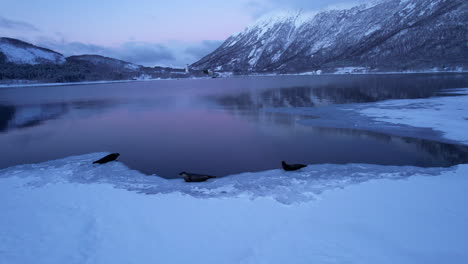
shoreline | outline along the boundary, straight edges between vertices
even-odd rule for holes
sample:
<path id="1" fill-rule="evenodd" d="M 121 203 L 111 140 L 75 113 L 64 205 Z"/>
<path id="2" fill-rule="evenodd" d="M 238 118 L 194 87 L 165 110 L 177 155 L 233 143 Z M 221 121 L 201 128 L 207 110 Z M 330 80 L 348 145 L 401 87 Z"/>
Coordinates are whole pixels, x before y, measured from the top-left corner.
<path id="1" fill-rule="evenodd" d="M 215 79 L 235 78 L 242 77 L 269 77 L 292 76 L 325 76 L 348 75 L 387 75 L 410 74 L 468 74 L 468 71 L 462 70 L 464 71 L 416 71 L 394 72 L 355 72 L 349 73 L 345 72 L 327 73 L 319 73 L 321 74 L 307 72 L 303 73 L 275 73 L 267 74 L 257 73 L 242 75 L 235 75 L 216 77 Z M 95 81 L 80 82 L 60 83 L 41 83 L 9 84 L 0 84 L 0 88 L 13 88 L 36 87 L 68 86 L 90 85 L 97 84 L 127 83 L 134 82 L 164 81 L 191 80 L 195 80 L 212 79 L 211 75 L 206 77 L 175 78 L 169 78 L 165 79 L 161 78 L 151 79 L 135 80 Z"/>

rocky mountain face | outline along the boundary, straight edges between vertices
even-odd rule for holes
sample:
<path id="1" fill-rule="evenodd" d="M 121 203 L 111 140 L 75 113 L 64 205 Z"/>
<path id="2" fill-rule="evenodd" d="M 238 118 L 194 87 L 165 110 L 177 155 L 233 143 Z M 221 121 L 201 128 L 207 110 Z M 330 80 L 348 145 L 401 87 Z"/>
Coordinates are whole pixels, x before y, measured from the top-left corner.
<path id="1" fill-rule="evenodd" d="M 53 64 L 61 64 L 65 62 L 65 57 L 61 54 L 57 52 L 44 48 L 36 46 L 20 40 L 9 38 L 0 38 L 0 63 L 8 62 L 18 64 L 27 64 L 31 65 L 40 64 L 44 64 L 48 63 Z"/>
<path id="2" fill-rule="evenodd" d="M 362 5 L 344 10 L 329 10 L 317 13 L 291 12 L 265 17 L 241 32 L 230 37 L 216 50 L 191 66 L 195 69 L 209 69 L 219 71 L 231 71 L 240 73 L 257 72 L 272 72 L 295 73 L 321 70 L 332 72 L 342 69 L 362 69 L 370 71 L 387 71 L 424 70 L 436 68 L 440 70 L 455 70 L 468 67 L 468 0 L 384 0 L 373 4 Z"/>

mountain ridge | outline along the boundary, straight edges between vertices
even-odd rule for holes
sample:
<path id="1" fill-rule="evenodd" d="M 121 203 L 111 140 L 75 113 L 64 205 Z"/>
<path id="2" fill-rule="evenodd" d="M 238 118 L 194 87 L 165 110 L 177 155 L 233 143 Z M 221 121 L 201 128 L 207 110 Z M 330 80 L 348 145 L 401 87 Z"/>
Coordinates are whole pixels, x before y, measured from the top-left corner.
<path id="1" fill-rule="evenodd" d="M 2 61 L 18 64 L 30 64 L 30 65 L 47 63 L 60 64 L 65 62 L 65 58 L 62 54 L 52 50 L 34 45 L 24 41 L 12 38 L 0 37 L 0 57 L 3 59 L 0 59 L 0 64 Z"/>
<path id="2" fill-rule="evenodd" d="M 466 27 L 468 23 L 466 12 L 468 4 L 462 0 L 387 0 L 368 5 L 359 5 L 348 9 L 330 10 L 314 13 L 299 13 L 277 18 L 263 18 L 241 32 L 230 36 L 218 49 L 191 65 L 195 69 L 209 69 L 242 73 L 257 72 L 271 72 L 294 73 L 319 70 L 332 71 L 342 67 L 357 67 L 378 71 L 419 69 L 428 68 L 452 69 L 459 66 L 466 67 L 468 62 Z"/>
<path id="3" fill-rule="evenodd" d="M 0 83 L 16 83 L 17 81 L 36 82 L 52 82 L 54 83 L 92 81 L 137 80 L 157 78 L 184 78 L 191 77 L 195 75 L 200 76 L 201 72 L 195 72 L 191 74 L 187 74 L 184 69 L 178 69 L 166 67 L 146 67 L 129 62 L 99 55 L 92 55 L 88 54 L 65 57 L 61 53 L 34 45 L 21 40 L 9 38 L 0 38 Z"/>

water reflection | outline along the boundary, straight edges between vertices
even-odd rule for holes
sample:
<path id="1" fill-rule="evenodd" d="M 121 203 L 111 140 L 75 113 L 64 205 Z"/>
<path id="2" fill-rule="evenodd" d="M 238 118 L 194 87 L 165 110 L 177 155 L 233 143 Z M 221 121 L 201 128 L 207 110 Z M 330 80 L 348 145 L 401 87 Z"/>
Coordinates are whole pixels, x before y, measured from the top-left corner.
<path id="1" fill-rule="evenodd" d="M 398 99 L 425 98 L 438 95 L 438 86 L 429 86 L 424 89 L 409 89 L 398 87 L 389 88 L 374 86 L 341 86 L 327 85 L 312 87 L 307 86 L 271 89 L 267 90 L 253 91 L 244 92 L 237 94 L 207 96 L 207 99 L 214 101 L 223 108 L 228 109 L 248 109 L 255 110 L 268 108 L 287 107 L 311 107 L 323 105 L 355 103 L 365 103 L 391 99 Z"/>
<path id="2" fill-rule="evenodd" d="M 76 102 L 72 102 L 52 103 L 33 105 L 0 105 L 0 133 L 8 130 L 30 128 L 42 125 L 44 122 L 61 118 L 72 110 L 83 110 L 92 111 L 91 114 L 96 114 L 96 110 L 102 110 L 116 104 L 107 101 L 78 101 Z"/>
<path id="3" fill-rule="evenodd" d="M 15 107 L 13 106 L 4 105 L 0 105 L 0 132 L 5 131 L 8 127 L 9 121 L 13 119 L 15 112 Z"/>
<path id="4" fill-rule="evenodd" d="M 432 163 L 438 163 L 439 166 L 443 167 L 447 167 L 459 164 L 468 163 L 468 146 L 444 143 L 433 141 L 415 138 L 394 136 L 385 134 L 359 130 L 347 129 L 323 128 L 313 128 L 323 134 L 333 134 L 339 136 L 351 136 L 357 138 L 370 138 L 374 140 L 388 144 L 393 144 L 398 145 L 400 149 L 405 149 L 407 153 L 411 153 L 413 151 L 423 152 L 429 154 L 425 157 L 422 157 L 412 165 L 426 167 Z M 359 155 L 359 151 L 356 151 L 355 155 Z M 403 162 L 399 165 L 408 165 Z"/>
<path id="5" fill-rule="evenodd" d="M 411 138 L 404 138 L 376 133 L 345 129 L 307 127 L 296 122 L 304 117 L 263 111 L 270 108 L 318 107 L 333 104 L 358 103 L 398 98 L 418 98 L 434 96 L 443 88 L 456 88 L 468 86 L 467 78 L 461 78 L 456 75 L 397 75 L 393 76 L 312 76 L 255 77 L 208 80 L 188 80 L 63 87 L 50 87 L 0 90 L 0 168 L 25 163 L 32 163 L 74 155 L 100 151 L 118 152 L 122 154 L 120 160 L 130 167 L 148 174 L 156 174 L 167 177 L 173 177 L 183 170 L 218 175 L 273 169 L 278 167 L 281 160 L 312 164 L 321 163 L 366 163 L 392 165 L 445 166 L 467 162 L 467 147 Z"/>

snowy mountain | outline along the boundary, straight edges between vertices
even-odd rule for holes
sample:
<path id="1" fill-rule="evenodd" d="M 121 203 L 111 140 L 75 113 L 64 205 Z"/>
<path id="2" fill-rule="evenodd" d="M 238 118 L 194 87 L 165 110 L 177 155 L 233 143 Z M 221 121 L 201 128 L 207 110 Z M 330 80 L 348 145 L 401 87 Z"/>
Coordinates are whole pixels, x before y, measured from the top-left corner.
<path id="1" fill-rule="evenodd" d="M 185 74 L 184 69 L 176 69 L 164 67 L 145 67 L 117 59 L 96 55 L 82 55 L 65 57 L 61 54 L 51 50 L 33 45 L 20 40 L 8 38 L 0 38 L 0 83 L 13 84 L 26 81 L 39 82 L 58 82 L 60 83 L 67 82 L 131 80 L 141 80 L 155 78 L 178 78 L 195 76 L 195 74 L 202 75 L 201 71 L 190 74 Z"/>
<path id="2" fill-rule="evenodd" d="M 32 65 L 41 64 L 61 64 L 65 62 L 65 57 L 61 54 L 51 50 L 33 45 L 16 39 L 6 38 L 0 38 L 0 63 L 4 62 L 8 62 L 18 64 L 28 64 Z"/>
<path id="3" fill-rule="evenodd" d="M 86 62 L 91 64 L 95 66 L 107 67 L 114 68 L 118 68 L 124 70 L 134 71 L 139 70 L 142 66 L 137 65 L 132 63 L 116 59 L 102 56 L 98 55 L 81 55 L 77 56 L 72 56 L 67 58 L 68 61 L 75 62 Z"/>
<path id="4" fill-rule="evenodd" d="M 468 60 L 467 43 L 468 39 L 467 28 L 468 17 L 466 13 L 468 2 L 464 0 L 388 0 L 341 10 L 328 10 L 316 13 L 294 12 L 285 12 L 264 17 L 241 32 L 230 37 L 216 50 L 191 66 L 195 69 L 209 69 L 221 71 L 248 72 L 301 72 L 321 70 L 328 71 L 361 69 L 392 70 L 427 69 L 437 67 L 441 69 L 454 69 L 467 66 Z"/>

